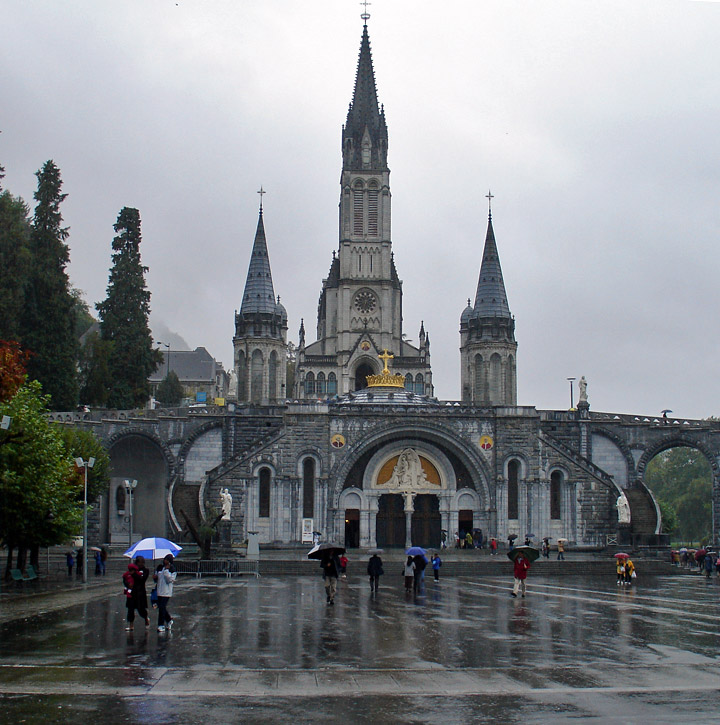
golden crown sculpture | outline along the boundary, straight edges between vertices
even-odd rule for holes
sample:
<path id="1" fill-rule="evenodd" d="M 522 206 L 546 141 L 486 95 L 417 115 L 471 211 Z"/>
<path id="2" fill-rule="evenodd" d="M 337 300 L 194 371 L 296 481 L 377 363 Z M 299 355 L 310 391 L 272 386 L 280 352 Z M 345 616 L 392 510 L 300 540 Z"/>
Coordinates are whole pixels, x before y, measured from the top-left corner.
<path id="1" fill-rule="evenodd" d="M 369 387 L 394 387 L 405 388 L 405 383 L 404 375 L 399 374 L 391 374 L 388 365 L 388 360 L 393 359 L 394 355 L 388 353 L 386 348 L 382 354 L 378 355 L 379 359 L 383 360 L 384 368 L 381 374 L 365 376 Z"/>

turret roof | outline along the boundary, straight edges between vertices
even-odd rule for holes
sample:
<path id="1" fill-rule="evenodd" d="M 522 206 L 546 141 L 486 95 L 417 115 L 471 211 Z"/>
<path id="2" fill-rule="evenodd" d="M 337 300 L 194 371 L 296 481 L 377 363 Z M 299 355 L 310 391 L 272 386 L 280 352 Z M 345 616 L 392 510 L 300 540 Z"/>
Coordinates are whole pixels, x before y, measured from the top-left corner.
<path id="1" fill-rule="evenodd" d="M 262 208 L 261 208 L 254 242 L 249 264 L 248 273 L 241 307 L 240 314 L 265 313 L 273 314 L 277 312 L 278 306 L 274 292 L 264 226 Z"/>
<path id="2" fill-rule="evenodd" d="M 493 228 L 491 215 L 489 215 L 485 244 L 473 312 L 473 317 L 511 317 Z"/>

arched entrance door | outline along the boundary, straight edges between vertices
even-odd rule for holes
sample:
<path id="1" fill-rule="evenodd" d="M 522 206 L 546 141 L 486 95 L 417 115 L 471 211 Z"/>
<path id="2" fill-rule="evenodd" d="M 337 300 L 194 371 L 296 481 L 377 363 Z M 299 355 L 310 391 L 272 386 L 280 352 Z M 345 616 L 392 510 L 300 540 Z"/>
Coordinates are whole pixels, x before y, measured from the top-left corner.
<path id="1" fill-rule="evenodd" d="M 356 368 L 355 379 L 355 385 L 354 390 L 360 390 L 368 387 L 366 377 L 374 374 L 374 370 L 368 363 L 363 363 Z"/>
<path id="2" fill-rule="evenodd" d="M 414 512 L 412 518 L 411 532 L 412 544 L 416 546 L 429 547 L 440 547 L 441 519 L 438 497 L 433 494 L 418 494 L 414 501 Z"/>
<path id="3" fill-rule="evenodd" d="M 405 548 L 405 523 L 404 500 L 401 494 L 384 494 L 380 496 L 376 524 L 376 536 L 377 546 L 386 548 L 395 547 Z"/>

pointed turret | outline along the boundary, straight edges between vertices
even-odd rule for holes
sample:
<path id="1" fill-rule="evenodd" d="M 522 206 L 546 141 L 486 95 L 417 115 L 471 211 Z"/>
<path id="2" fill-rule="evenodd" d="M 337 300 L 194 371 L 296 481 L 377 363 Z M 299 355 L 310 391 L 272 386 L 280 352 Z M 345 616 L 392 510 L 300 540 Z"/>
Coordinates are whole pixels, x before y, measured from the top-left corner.
<path id="1" fill-rule="evenodd" d="M 355 170 L 364 169 L 383 170 L 387 169 L 387 154 L 388 136 L 384 110 L 378 103 L 376 86 L 367 25 L 364 25 L 358 62 L 353 98 L 350 104 L 345 125 L 343 129 L 343 170 Z"/>
<path id="2" fill-rule="evenodd" d="M 462 312 L 460 322 L 462 367 L 461 372 L 462 396 L 464 401 L 482 405 L 516 405 L 516 359 L 517 345 L 514 334 L 515 322 L 510 312 L 494 232 L 491 213 L 490 212 L 474 306 L 468 305 Z"/>
<path id="3" fill-rule="evenodd" d="M 481 267 L 473 310 L 476 317 L 511 317 L 492 223 L 492 217 L 489 213 L 487 231 Z"/>
<path id="4" fill-rule="evenodd" d="M 249 264 L 247 277 L 240 311 L 235 314 L 235 335 L 233 339 L 235 358 L 235 370 L 238 382 L 237 401 L 266 404 L 285 399 L 285 391 L 287 348 L 286 336 L 287 330 L 287 312 L 274 292 L 261 203 L 256 233 Z M 249 372 L 251 364 L 253 372 L 252 379 Z"/>
<path id="5" fill-rule="evenodd" d="M 240 313 L 244 315 L 250 313 L 266 313 L 273 314 L 276 310 L 276 305 L 268 252 L 264 226 L 262 206 L 261 205 L 255 238 L 249 264 L 248 271 Z"/>

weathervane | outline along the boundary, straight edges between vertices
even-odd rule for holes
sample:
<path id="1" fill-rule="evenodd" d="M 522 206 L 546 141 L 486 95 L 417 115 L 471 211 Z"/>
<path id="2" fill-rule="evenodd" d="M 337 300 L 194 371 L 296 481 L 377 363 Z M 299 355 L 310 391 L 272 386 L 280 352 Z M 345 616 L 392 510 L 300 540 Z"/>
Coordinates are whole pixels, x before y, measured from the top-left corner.
<path id="1" fill-rule="evenodd" d="M 263 195 L 267 193 L 268 192 L 264 191 L 263 187 L 261 186 L 260 190 L 257 192 L 260 196 L 261 197 L 260 206 L 260 212 L 262 212 L 263 208 Z"/>
<path id="2" fill-rule="evenodd" d="M 490 190 L 486 196 L 488 200 L 489 214 L 490 217 L 491 215 L 491 202 L 494 197 L 494 194 L 493 196 Z"/>
<path id="3" fill-rule="evenodd" d="M 364 0 L 358 4 L 362 5 L 364 7 L 364 11 L 361 15 L 361 16 L 366 26 L 367 22 L 367 21 L 370 17 L 370 15 L 367 11 L 367 6 L 373 4 L 367 0 Z"/>

